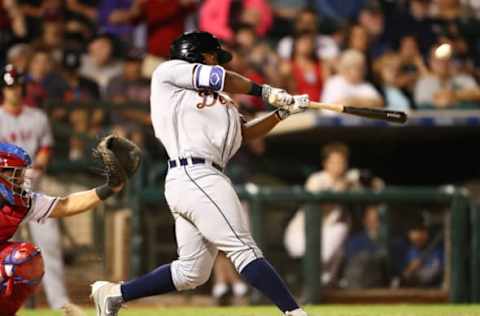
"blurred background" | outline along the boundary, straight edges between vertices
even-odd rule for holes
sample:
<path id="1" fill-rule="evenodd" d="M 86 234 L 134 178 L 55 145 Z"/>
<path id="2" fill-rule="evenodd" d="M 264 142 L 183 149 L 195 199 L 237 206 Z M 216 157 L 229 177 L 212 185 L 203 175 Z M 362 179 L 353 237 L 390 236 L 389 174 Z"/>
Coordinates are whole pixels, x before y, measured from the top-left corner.
<path id="1" fill-rule="evenodd" d="M 121 280 L 138 275 L 177 257 L 173 223 L 163 197 L 163 180 L 167 170 L 165 151 L 153 135 L 149 114 L 150 76 L 156 66 L 168 59 L 170 42 L 183 32 L 197 29 L 214 33 L 235 56 L 226 67 L 258 82 L 284 88 L 295 94 L 308 94 L 311 100 L 406 111 L 410 118 L 405 126 L 318 111 L 308 111 L 283 121 L 268 137 L 244 145 L 225 171 L 236 185 L 249 217 L 255 238 L 301 300 L 305 302 L 480 302 L 480 234 L 473 229 L 480 221 L 477 211 L 480 199 L 480 155 L 478 149 L 480 134 L 480 1 L 476 0 L 156 0 L 0 0 L 0 67 L 12 63 L 24 77 L 21 101 L 23 108 L 33 108 L 46 114 L 54 136 L 48 167 L 40 179 L 39 190 L 51 194 L 64 194 L 100 183 L 102 177 L 92 164 L 91 149 L 101 136 L 112 132 L 128 137 L 143 148 L 145 155 L 141 171 L 124 193 L 96 211 L 59 222 L 65 267 L 64 283 L 72 300 L 84 304 L 88 299 L 88 283 L 99 278 Z M 211 281 L 204 288 L 167 298 L 153 298 L 152 303 L 246 304 L 263 302 L 259 295 L 246 287 L 223 257 L 219 259 Z M 250 118 L 270 109 L 256 97 L 234 96 L 243 114 Z M 30 305 L 45 305 L 45 294 L 41 291 Z"/>

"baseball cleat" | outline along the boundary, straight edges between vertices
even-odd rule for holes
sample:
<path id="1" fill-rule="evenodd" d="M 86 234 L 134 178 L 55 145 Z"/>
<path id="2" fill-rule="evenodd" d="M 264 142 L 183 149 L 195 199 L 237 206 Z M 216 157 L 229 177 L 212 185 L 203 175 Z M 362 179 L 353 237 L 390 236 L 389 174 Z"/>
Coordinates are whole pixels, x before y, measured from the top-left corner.
<path id="1" fill-rule="evenodd" d="M 96 310 L 96 316 L 117 316 L 119 311 L 123 304 L 123 300 L 120 289 L 120 284 L 103 281 L 97 281 L 91 285 L 91 298 L 93 299 Z"/>
<path id="2" fill-rule="evenodd" d="M 306 312 L 303 309 L 299 308 L 298 309 L 291 311 L 287 311 L 285 314 L 285 316 L 308 316 Z"/>

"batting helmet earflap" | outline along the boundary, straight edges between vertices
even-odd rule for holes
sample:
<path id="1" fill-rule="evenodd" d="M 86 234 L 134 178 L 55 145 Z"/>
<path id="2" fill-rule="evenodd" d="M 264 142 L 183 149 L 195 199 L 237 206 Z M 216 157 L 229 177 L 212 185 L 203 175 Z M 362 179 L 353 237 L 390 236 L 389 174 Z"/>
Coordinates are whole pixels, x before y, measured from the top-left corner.
<path id="1" fill-rule="evenodd" d="M 203 63 L 204 61 L 202 53 L 216 53 L 220 64 L 228 63 L 232 58 L 232 54 L 222 48 L 219 40 L 214 36 L 211 33 L 194 31 L 195 32 L 188 32 L 183 34 L 172 43 L 170 49 L 170 59 L 179 59 L 194 63 Z"/>

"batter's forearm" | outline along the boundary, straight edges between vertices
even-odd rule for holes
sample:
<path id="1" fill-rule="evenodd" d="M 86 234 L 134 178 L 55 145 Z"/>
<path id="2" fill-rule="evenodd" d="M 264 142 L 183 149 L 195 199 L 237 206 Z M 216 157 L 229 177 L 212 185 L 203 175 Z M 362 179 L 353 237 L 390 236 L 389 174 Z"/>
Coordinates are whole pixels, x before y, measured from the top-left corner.
<path id="1" fill-rule="evenodd" d="M 224 91 L 228 93 L 243 94 L 251 94 L 252 88 L 254 82 L 247 78 L 237 73 L 231 71 L 227 71 L 225 76 Z"/>
<path id="2" fill-rule="evenodd" d="M 249 141 L 257 138 L 266 136 L 281 120 L 279 116 L 276 111 L 270 113 L 265 116 L 252 120 L 244 124 L 242 130 L 243 141 Z"/>
<path id="3" fill-rule="evenodd" d="M 99 205 L 102 201 L 97 194 L 96 189 L 91 189 L 91 190 L 74 193 L 62 198 L 58 202 L 49 217 L 59 218 L 71 216 L 90 210 L 95 207 Z"/>

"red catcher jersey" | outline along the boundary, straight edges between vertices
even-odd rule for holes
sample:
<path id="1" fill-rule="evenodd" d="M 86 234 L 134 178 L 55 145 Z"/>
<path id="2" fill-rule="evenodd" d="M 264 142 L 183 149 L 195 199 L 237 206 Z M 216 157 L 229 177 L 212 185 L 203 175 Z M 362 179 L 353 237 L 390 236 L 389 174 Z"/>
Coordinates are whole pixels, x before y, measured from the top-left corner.
<path id="1" fill-rule="evenodd" d="M 7 241 L 14 235 L 21 223 L 31 221 L 35 221 L 39 223 L 43 223 L 47 219 L 54 208 L 59 198 L 49 196 L 39 193 L 32 193 L 31 198 L 30 208 L 16 206 L 12 206 L 8 204 L 0 205 L 0 244 L 1 244 Z"/>

